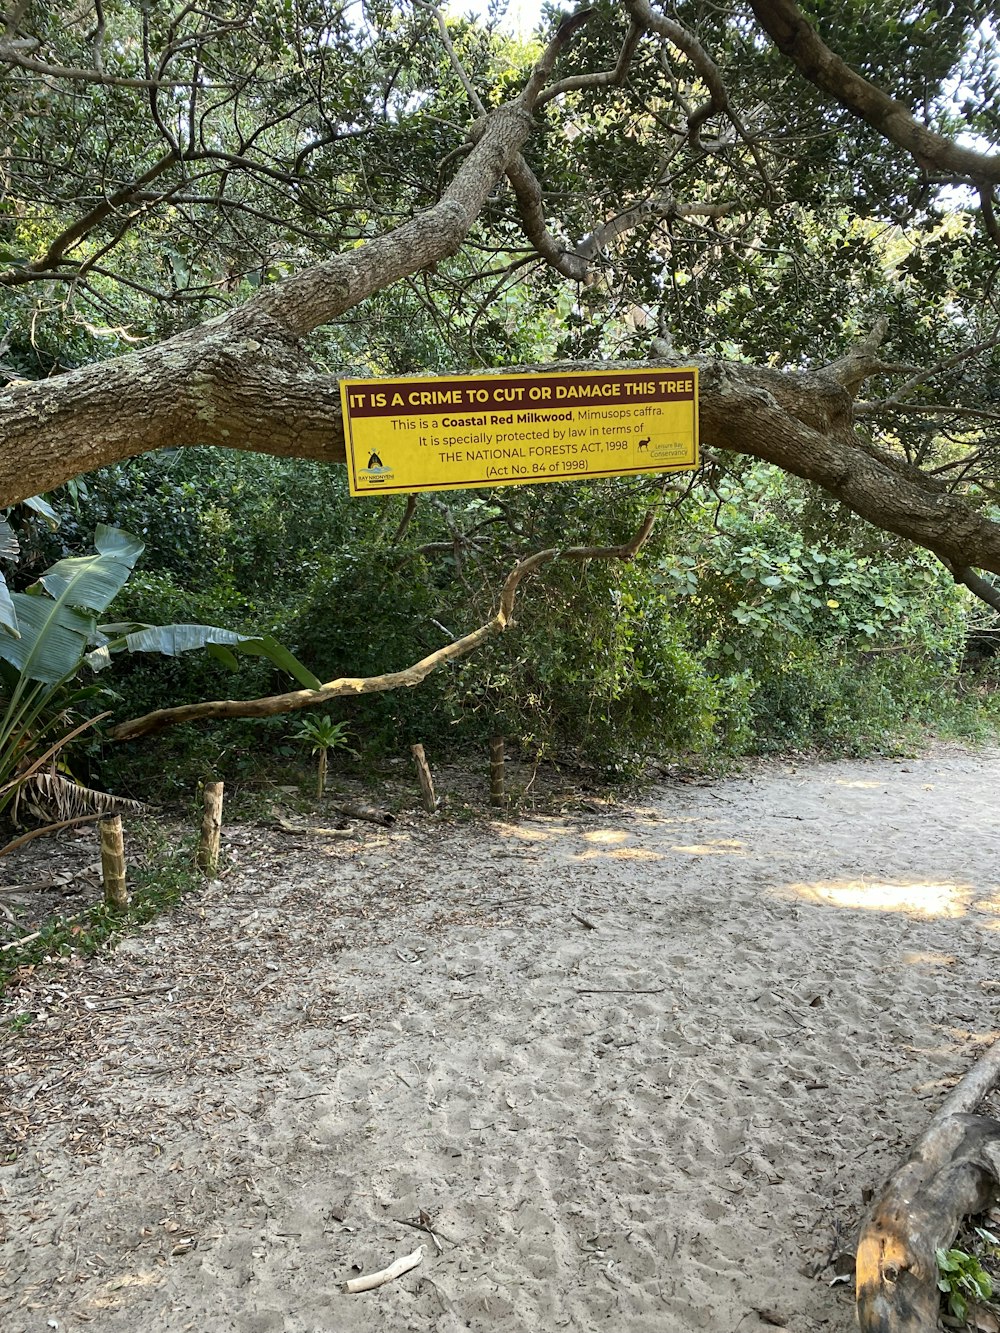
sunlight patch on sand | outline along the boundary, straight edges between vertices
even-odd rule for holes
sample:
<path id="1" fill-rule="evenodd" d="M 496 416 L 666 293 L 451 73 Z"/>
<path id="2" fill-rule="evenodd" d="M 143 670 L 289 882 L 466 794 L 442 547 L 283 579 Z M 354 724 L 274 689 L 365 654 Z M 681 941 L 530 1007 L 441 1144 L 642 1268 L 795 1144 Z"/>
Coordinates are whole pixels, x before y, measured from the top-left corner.
<path id="1" fill-rule="evenodd" d="M 693 856 L 728 855 L 745 855 L 744 844 L 738 840 L 724 839 L 716 839 L 706 843 L 686 845 L 673 845 L 669 850 Z"/>
<path id="2" fill-rule="evenodd" d="M 636 847 L 619 847 L 608 850 L 590 850 L 577 854 L 572 858 L 576 861 L 584 861 L 618 859 L 623 859 L 647 861 L 663 860 L 662 853 L 652 851 L 648 849 Z"/>
<path id="3" fill-rule="evenodd" d="M 588 842 L 599 843 L 621 843 L 627 841 L 629 837 L 629 833 L 623 830 L 596 830 L 584 834 L 584 840 Z"/>
<path id="4" fill-rule="evenodd" d="M 886 912 L 901 912 L 921 917 L 957 918 L 966 913 L 972 894 L 971 886 L 953 883 L 911 881 L 898 883 L 861 880 L 819 881 L 789 885 L 790 892 L 802 900 L 820 905 Z"/>
<path id="5" fill-rule="evenodd" d="M 936 967 L 947 967 L 955 964 L 956 960 L 955 955 L 926 952 L 907 951 L 902 954 L 902 962 L 906 965 Z"/>
<path id="6" fill-rule="evenodd" d="M 836 779 L 834 785 L 846 788 L 855 789 L 873 789 L 877 790 L 885 787 L 885 782 L 867 779 L 858 779 L 854 780 Z"/>
<path id="7" fill-rule="evenodd" d="M 551 836 L 549 832 L 539 829 L 513 825 L 500 825 L 500 831 L 504 836 L 516 838 L 528 842 L 539 842 L 548 841 Z"/>

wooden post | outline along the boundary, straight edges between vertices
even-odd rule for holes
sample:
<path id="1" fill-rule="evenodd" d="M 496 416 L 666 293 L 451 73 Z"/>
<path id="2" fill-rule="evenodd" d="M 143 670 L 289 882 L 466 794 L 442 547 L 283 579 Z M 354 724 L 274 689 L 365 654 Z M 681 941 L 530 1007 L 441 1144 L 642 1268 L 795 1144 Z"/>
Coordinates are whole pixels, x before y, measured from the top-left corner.
<path id="1" fill-rule="evenodd" d="M 119 814 L 100 821 L 101 860 L 105 902 L 108 907 L 117 911 L 127 909 L 130 903 L 127 890 L 122 821 Z"/>
<path id="2" fill-rule="evenodd" d="M 506 804 L 505 780 L 505 742 L 503 737 L 498 736 L 490 739 L 489 744 L 490 766 L 490 803 L 495 806 L 502 806 Z"/>
<path id="3" fill-rule="evenodd" d="M 437 809 L 437 803 L 434 791 L 432 776 L 426 760 L 422 744 L 415 744 L 410 748 L 415 761 L 422 794 L 424 809 L 429 813 L 435 813 Z"/>
<path id="4" fill-rule="evenodd" d="M 205 783 L 204 794 L 204 811 L 197 857 L 197 866 L 210 876 L 214 876 L 218 868 L 222 819 L 222 812 L 224 784 L 220 782 Z"/>

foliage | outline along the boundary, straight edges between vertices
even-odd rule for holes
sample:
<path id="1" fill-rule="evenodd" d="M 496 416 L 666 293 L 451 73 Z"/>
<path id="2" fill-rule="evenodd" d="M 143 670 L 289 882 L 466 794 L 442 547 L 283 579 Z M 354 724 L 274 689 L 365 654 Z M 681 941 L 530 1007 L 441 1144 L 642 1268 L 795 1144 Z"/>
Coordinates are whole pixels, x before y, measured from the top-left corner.
<path id="1" fill-rule="evenodd" d="M 8 594 L 11 627 L 0 631 L 0 672 L 5 710 L 0 726 L 0 814 L 16 799 L 21 786 L 88 724 L 79 722 L 73 711 L 100 692 L 90 688 L 69 689 L 68 684 L 87 662 L 95 672 L 109 664 L 112 652 L 157 653 L 172 658 L 202 648 L 228 668 L 237 666 L 234 651 L 269 660 L 272 666 L 292 675 L 304 688 L 318 688 L 319 682 L 300 662 L 270 635 L 245 635 L 231 630 L 199 624 L 150 625 L 133 623 L 98 624 L 97 615 L 106 610 L 125 586 L 144 546 L 122 530 L 98 525 L 93 554 L 65 557 L 49 568 L 27 592 Z"/>
<path id="2" fill-rule="evenodd" d="M 938 1270 L 938 1288 L 946 1296 L 948 1312 L 960 1322 L 965 1323 L 970 1303 L 975 1304 L 991 1299 L 994 1290 L 992 1277 L 983 1267 L 979 1257 L 957 1248 L 947 1249 L 939 1248 L 935 1251 Z M 976 1227 L 974 1232 L 981 1242 L 987 1243 L 994 1254 L 999 1243 L 995 1236 L 984 1228 Z"/>
<path id="3" fill-rule="evenodd" d="M 328 713 L 320 718 L 304 719 L 293 733 L 293 737 L 310 745 L 311 752 L 317 755 L 317 799 L 321 799 L 325 790 L 328 756 L 330 749 L 343 750 L 356 755 L 347 742 L 346 731 L 346 723 L 333 721 Z"/>
<path id="4" fill-rule="evenodd" d="M 753 23 L 687 0 L 672 9 L 718 65 L 741 123 L 717 108 L 692 129 L 686 117 L 704 95 L 704 72 L 690 50 L 641 44 L 626 81 L 583 85 L 543 106 L 525 157 L 543 185 L 546 223 L 568 253 L 593 241 L 591 281 L 568 285 L 526 247 L 514 192 L 498 187 L 463 252 L 380 293 L 307 341 L 320 373 L 401 374 L 573 356 L 647 355 L 655 335 L 679 349 L 806 370 L 828 362 L 884 317 L 886 367 L 858 412 L 875 448 L 983 504 L 996 496 L 996 285 L 982 217 L 967 198 L 791 73 Z M 0 235 L 0 289 L 7 377 L 42 378 L 163 337 L 368 238 L 433 201 L 477 114 L 424 6 L 368 5 L 362 20 L 326 0 L 269 0 L 257 5 L 150 6 L 130 0 L 99 10 L 60 1 L 11 18 L 10 33 L 55 73 L 8 62 L 0 100 L 12 141 Z M 502 728 L 530 750 L 582 750 L 613 768 L 665 748 L 727 753 L 786 745 L 858 748 L 964 708 L 958 672 L 969 612 L 943 568 L 869 532 L 799 482 L 713 455 L 704 473 L 668 511 L 640 567 L 551 569 L 523 590 L 515 629 L 475 658 L 432 677 L 419 691 L 345 703 L 350 724 L 371 753 L 410 740 L 469 743 Z M 97 523 L 124 527 L 145 542 L 148 562 L 117 600 L 123 622 L 225 625 L 252 639 L 264 627 L 327 678 L 400 668 L 489 616 L 501 578 L 517 557 L 539 546 L 624 540 L 650 497 L 640 482 L 428 497 L 398 540 L 399 504 L 348 501 L 340 470 L 193 447 L 117 464 L 65 489 L 60 531 L 18 518 L 26 578 L 80 551 Z M 844 56 L 942 132 L 997 136 L 996 35 L 983 7 L 823 0 L 809 14 Z M 124 663 L 116 675 L 119 714 L 140 713 L 169 701 L 273 692 L 277 678 L 270 661 L 198 660 Z M 449 19 L 452 45 L 487 109 L 521 85 L 539 45 L 511 40 L 486 21 Z M 264 746 L 287 747 L 289 726 L 279 721 L 155 743 L 150 764 L 252 763 Z M 572 47 L 573 70 L 611 68 L 624 35 L 623 7 L 600 0 Z M 92 81 L 58 76 L 94 66 Z"/>
<path id="5" fill-rule="evenodd" d="M 145 844 L 142 858 L 129 866 L 129 907 L 125 911 L 110 908 L 101 902 L 70 917 L 54 916 L 44 923 L 38 936 L 0 953 L 0 994 L 12 989 L 38 966 L 54 958 L 65 958 L 75 954 L 91 955 L 176 905 L 186 893 L 203 883 L 194 866 L 194 844 L 192 839 L 166 838 L 151 828 L 138 828 L 137 840 Z M 22 1030 L 30 1025 L 30 1015 L 16 1015 L 11 1026 Z"/>

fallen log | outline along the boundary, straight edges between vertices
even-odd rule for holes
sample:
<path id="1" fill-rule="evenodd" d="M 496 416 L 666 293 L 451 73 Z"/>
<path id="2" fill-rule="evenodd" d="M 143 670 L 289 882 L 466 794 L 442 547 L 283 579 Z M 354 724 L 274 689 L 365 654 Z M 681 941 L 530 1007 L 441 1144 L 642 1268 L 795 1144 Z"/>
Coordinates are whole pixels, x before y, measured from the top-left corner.
<path id="1" fill-rule="evenodd" d="M 334 811 L 346 817 L 374 823 L 383 826 L 389 826 L 396 822 L 396 817 L 389 811 L 361 803 L 333 804 Z"/>
<path id="2" fill-rule="evenodd" d="M 936 1250 L 949 1248 L 964 1217 L 984 1210 L 1000 1193 L 1000 1120 L 972 1113 L 1000 1080 L 1000 1043 L 996 1042 L 952 1091 L 928 1125 L 906 1162 L 894 1173 L 869 1209 L 858 1241 L 856 1269 L 856 1299 L 858 1320 L 862 1333 L 925 1333 L 938 1327 L 939 1290 Z"/>

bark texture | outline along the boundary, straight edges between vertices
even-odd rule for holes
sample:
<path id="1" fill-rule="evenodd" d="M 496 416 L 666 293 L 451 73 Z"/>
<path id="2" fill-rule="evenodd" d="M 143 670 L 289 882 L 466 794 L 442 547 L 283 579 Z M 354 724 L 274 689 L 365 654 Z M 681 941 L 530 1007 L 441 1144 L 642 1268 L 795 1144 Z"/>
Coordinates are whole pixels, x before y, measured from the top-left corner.
<path id="1" fill-rule="evenodd" d="M 919 1333 L 937 1327 L 938 1301 L 936 1249 L 949 1247 L 963 1218 L 984 1210 L 1000 1191 L 1000 1121 L 970 1113 L 1000 1080 L 1000 1043 L 996 1043 L 951 1093 L 932 1120 L 902 1167 L 892 1176 L 871 1207 L 861 1232 L 857 1251 L 856 1288 L 858 1320 L 863 1333 Z"/>
<path id="2" fill-rule="evenodd" d="M 343 465 L 345 450 L 338 380 L 316 373 L 291 338 L 259 310 L 246 311 L 236 327 L 227 321 L 130 357 L 0 393 L 0 507 L 52 487 L 84 471 L 158 448 L 209 444 Z M 871 523 L 931 550 L 955 569 L 974 568 L 1000 574 L 1000 526 L 930 476 L 874 446 L 854 420 L 852 392 L 831 372 L 795 373 L 695 357 L 687 362 L 660 360 L 642 365 L 697 364 L 701 372 L 700 415 L 702 444 L 759 458 L 816 483 Z M 247 329 L 252 312 L 257 324 L 255 338 Z M 608 369 L 634 367 L 635 363 L 604 364 Z"/>

